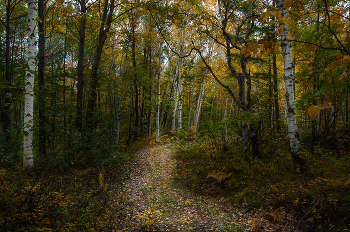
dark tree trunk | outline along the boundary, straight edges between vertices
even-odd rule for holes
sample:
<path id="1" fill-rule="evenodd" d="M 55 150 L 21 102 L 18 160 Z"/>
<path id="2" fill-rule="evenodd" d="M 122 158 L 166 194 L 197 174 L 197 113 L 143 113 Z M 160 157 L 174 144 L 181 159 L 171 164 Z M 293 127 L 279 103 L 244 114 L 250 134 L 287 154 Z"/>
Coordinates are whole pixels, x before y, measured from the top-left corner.
<path id="1" fill-rule="evenodd" d="M 90 87 L 90 93 L 88 99 L 86 116 L 87 126 L 88 131 L 91 132 L 93 131 L 95 126 L 94 119 L 94 114 L 96 103 L 97 93 L 96 95 L 96 90 L 99 78 L 97 74 L 100 61 L 105 41 L 107 38 L 107 33 L 109 32 L 112 21 L 112 17 L 115 6 L 114 4 L 114 0 L 111 0 L 109 8 L 108 7 L 108 0 L 105 0 L 103 12 L 101 26 L 100 24 L 99 36 L 96 53 L 95 58 L 92 69 Z M 108 13 L 108 18 L 106 17 Z"/>
<path id="2" fill-rule="evenodd" d="M 135 140 L 138 136 L 139 126 L 139 95 L 137 79 L 136 68 L 136 47 L 135 28 L 135 20 L 133 15 L 132 20 L 132 32 L 131 30 L 132 36 L 132 41 L 131 45 L 132 51 L 132 62 L 134 70 L 134 81 L 133 81 L 135 92 L 135 100 L 134 104 L 135 114 L 135 123 L 134 138 Z"/>
<path id="3" fill-rule="evenodd" d="M 256 126 L 254 123 L 251 123 L 250 126 L 250 138 L 252 150 L 252 156 L 257 158 L 261 159 L 262 157 L 259 151 L 259 137 L 258 133 L 259 127 L 257 129 Z"/>
<path id="4" fill-rule="evenodd" d="M 39 152 L 41 155 L 45 157 L 47 153 L 46 150 L 46 126 L 45 107 L 46 103 L 45 84 L 45 64 L 46 66 L 45 59 L 45 18 L 46 2 L 43 0 L 38 0 L 38 30 L 39 34 L 38 55 L 38 83 L 39 89 L 38 98 L 37 103 L 38 101 L 38 141 L 37 141 Z"/>
<path id="5" fill-rule="evenodd" d="M 77 106 L 76 119 L 75 124 L 78 131 L 80 132 L 82 131 L 83 109 L 83 97 L 84 79 L 83 75 L 84 69 L 84 55 L 85 39 L 86 17 L 86 2 L 85 0 L 81 0 L 80 3 L 81 11 L 82 17 L 80 21 L 80 27 L 79 36 L 80 34 L 79 43 L 78 65 L 78 73 L 77 94 Z"/>
<path id="6" fill-rule="evenodd" d="M 277 133 L 280 129 L 280 125 L 279 121 L 280 115 L 279 108 L 279 104 L 278 97 L 279 99 L 278 92 L 278 82 L 277 78 L 278 74 L 277 69 L 276 54 L 274 54 L 273 57 L 273 78 L 274 96 L 274 105 L 275 109 L 274 113 L 275 115 L 276 131 Z"/>
<path id="7" fill-rule="evenodd" d="M 9 0 L 7 1 L 6 12 L 6 42 L 5 47 L 6 45 L 5 62 L 5 81 L 6 85 L 4 95 L 4 106 L 2 110 L 1 111 L 1 118 L 4 136 L 5 136 L 5 140 L 9 145 L 11 141 L 11 133 L 10 131 L 11 125 L 10 108 L 12 95 L 11 97 L 11 90 L 10 88 L 12 80 L 10 70 L 10 36 L 11 30 L 10 26 L 11 8 L 11 1 Z"/>

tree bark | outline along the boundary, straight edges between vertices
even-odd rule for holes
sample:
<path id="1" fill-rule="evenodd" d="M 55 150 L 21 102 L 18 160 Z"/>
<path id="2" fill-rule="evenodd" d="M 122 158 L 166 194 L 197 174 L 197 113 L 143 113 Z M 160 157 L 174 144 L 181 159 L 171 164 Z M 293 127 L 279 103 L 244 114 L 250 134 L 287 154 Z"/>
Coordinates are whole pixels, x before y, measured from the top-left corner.
<path id="1" fill-rule="evenodd" d="M 279 107 L 279 103 L 278 98 L 279 100 L 278 91 L 278 82 L 277 75 L 278 77 L 277 68 L 276 54 L 274 54 L 273 57 L 273 78 L 274 96 L 274 102 L 275 112 L 274 110 L 275 115 L 276 131 L 277 133 L 280 129 L 280 125 L 279 120 L 280 116 Z"/>
<path id="2" fill-rule="evenodd" d="M 92 132 L 95 126 L 94 119 L 94 114 L 97 96 L 96 91 L 97 86 L 99 79 L 97 73 L 103 49 L 104 44 L 107 38 L 107 33 L 109 32 L 112 22 L 112 18 L 115 6 L 114 4 L 114 0 L 111 0 L 109 7 L 108 8 L 108 4 L 109 0 L 105 0 L 103 12 L 102 19 L 99 32 L 99 36 L 95 58 L 93 65 L 92 70 L 91 76 L 90 91 L 88 99 L 86 116 L 88 132 Z"/>
<path id="3" fill-rule="evenodd" d="M 28 32 L 27 43 L 28 47 L 27 51 L 28 63 L 28 71 L 26 72 L 24 106 L 24 127 L 23 150 L 23 166 L 26 168 L 31 168 L 34 166 L 33 151 L 33 129 L 34 99 L 34 78 L 35 68 L 36 46 L 36 36 L 35 32 L 36 20 L 36 5 L 35 0 L 28 0 Z"/>
<path id="4" fill-rule="evenodd" d="M 77 106 L 76 119 L 75 124 L 77 129 L 80 133 L 82 132 L 83 108 L 83 100 L 84 78 L 84 63 L 85 43 L 85 39 L 86 17 L 86 1 L 84 0 L 80 0 L 80 8 L 81 16 L 79 34 L 79 43 L 78 64 L 78 72 L 77 93 Z"/>
<path id="5" fill-rule="evenodd" d="M 199 94 L 197 102 L 196 110 L 195 110 L 193 122 L 193 129 L 196 133 L 198 129 L 198 125 L 201 111 L 204 95 L 206 85 L 206 81 L 207 71 L 206 69 L 205 73 L 202 78 L 201 88 Z"/>
<path id="6" fill-rule="evenodd" d="M 179 61 L 178 70 L 178 94 L 179 98 L 178 105 L 179 106 L 178 113 L 178 130 L 181 131 L 182 129 L 182 75 L 183 59 L 185 59 L 181 56 L 183 56 L 184 45 L 185 39 L 185 28 L 182 28 L 182 26 L 179 30 L 180 48 L 180 55 L 181 57 Z"/>
<path id="7" fill-rule="evenodd" d="M 157 91 L 157 107 L 156 112 L 157 110 L 156 123 L 156 141 L 159 142 L 160 140 L 160 105 L 161 85 L 161 71 L 162 71 L 161 67 L 162 49 L 163 43 L 160 44 L 159 54 L 158 71 Z"/>
<path id="8" fill-rule="evenodd" d="M 46 124 L 45 107 L 46 103 L 45 82 L 45 68 L 46 64 L 45 59 L 45 34 L 46 36 L 45 29 L 45 21 L 46 1 L 42 0 L 38 0 L 38 27 L 39 39 L 38 50 L 39 48 L 38 55 L 38 84 L 39 88 L 38 96 L 38 141 L 37 140 L 39 153 L 45 158 L 47 153 L 46 148 L 46 140 L 47 142 L 46 133 Z"/>
<path id="9" fill-rule="evenodd" d="M 283 55 L 284 63 L 284 68 L 285 90 L 285 95 L 287 114 L 287 120 L 289 141 L 293 163 L 294 171 L 297 173 L 303 173 L 306 168 L 306 163 L 305 159 L 301 156 L 301 147 L 299 141 L 299 135 L 297 126 L 295 109 L 292 105 L 294 102 L 294 85 L 293 66 L 293 62 L 291 50 L 291 42 L 286 37 L 289 32 L 288 25 L 284 25 L 284 31 L 281 35 L 281 43 Z M 280 12 L 281 11 L 283 16 L 287 16 L 287 10 L 283 6 L 284 0 L 277 0 L 277 6 Z"/>
<path id="10" fill-rule="evenodd" d="M 12 11 L 11 0 L 7 0 L 6 9 L 6 22 L 5 27 L 6 33 L 5 38 L 6 36 L 5 47 L 5 81 L 6 85 L 4 95 L 4 106 L 1 112 L 2 129 L 5 136 L 5 140 L 7 144 L 8 147 L 11 142 L 11 134 L 10 130 L 11 126 L 11 119 L 10 115 L 11 103 L 12 95 L 10 86 L 12 81 L 10 70 L 10 42 L 11 44 L 10 38 L 11 30 L 10 23 Z"/>

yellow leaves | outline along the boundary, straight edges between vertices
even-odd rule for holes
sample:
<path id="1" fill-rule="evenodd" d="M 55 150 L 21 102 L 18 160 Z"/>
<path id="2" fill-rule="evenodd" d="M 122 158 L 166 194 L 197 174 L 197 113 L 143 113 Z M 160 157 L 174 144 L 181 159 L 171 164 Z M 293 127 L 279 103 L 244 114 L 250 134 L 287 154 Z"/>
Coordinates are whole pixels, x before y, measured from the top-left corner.
<path id="1" fill-rule="evenodd" d="M 261 47 L 261 54 L 257 54 L 257 56 L 258 58 L 263 57 L 265 57 L 269 55 L 274 53 L 274 52 L 278 50 L 279 47 L 274 43 L 270 41 L 264 41 L 262 46 Z"/>
<path id="2" fill-rule="evenodd" d="M 337 14 L 333 13 L 329 16 L 331 21 L 333 21 L 340 17 L 339 14 Z"/>
<path id="3" fill-rule="evenodd" d="M 343 59 L 344 55 L 342 54 L 338 54 L 337 56 L 336 54 L 336 59 Z"/>
<path id="4" fill-rule="evenodd" d="M 281 34 L 284 30 L 284 25 L 283 24 L 279 26 L 281 27 L 278 28 L 278 34 Z"/>
<path id="5" fill-rule="evenodd" d="M 308 109 L 308 114 L 312 120 L 314 120 L 320 112 L 322 110 L 318 108 L 314 105 L 311 105 Z"/>
<path id="6" fill-rule="evenodd" d="M 330 71 L 334 69 L 338 63 L 338 60 L 334 60 L 336 61 L 332 61 L 329 65 L 329 67 L 325 68 L 325 70 L 326 72 Z"/>
<path id="7" fill-rule="evenodd" d="M 284 24 L 290 25 L 292 21 L 290 18 L 287 18 L 283 20 Z"/>
<path id="8" fill-rule="evenodd" d="M 250 54 L 250 52 L 247 46 L 243 46 L 241 49 L 241 52 L 243 56 L 248 57 Z"/>
<path id="9" fill-rule="evenodd" d="M 292 34 L 290 31 L 286 37 L 286 39 L 290 40 L 294 40 L 297 38 L 293 35 Z"/>
<path id="10" fill-rule="evenodd" d="M 282 13 L 283 12 L 279 11 L 278 10 L 277 14 L 276 18 L 278 18 L 276 19 L 280 21 L 282 17 Z M 284 15 L 284 17 L 285 17 L 285 16 Z"/>
<path id="11" fill-rule="evenodd" d="M 350 56 L 348 55 L 344 56 L 343 55 L 343 60 L 350 60 Z"/>
<path id="12" fill-rule="evenodd" d="M 331 101 L 329 104 L 317 105 L 319 106 L 311 105 L 308 109 L 308 114 L 313 121 L 318 115 L 321 111 L 322 110 L 326 111 L 328 114 L 328 111 L 332 108 L 330 107 L 331 103 Z"/>
<path id="13" fill-rule="evenodd" d="M 283 7 L 287 9 L 293 6 L 293 1 L 291 0 L 285 0 L 283 3 Z"/>
<path id="14" fill-rule="evenodd" d="M 243 56 L 248 57 L 252 51 L 255 55 L 256 54 L 259 47 L 260 47 L 259 43 L 255 42 L 253 42 L 249 41 L 248 43 L 247 41 L 247 45 L 242 47 L 241 50 L 242 55 L 245 55 Z"/>
<path id="15" fill-rule="evenodd" d="M 313 46 L 312 44 L 308 43 L 306 43 L 306 48 L 308 51 L 312 50 Z"/>
<path id="16" fill-rule="evenodd" d="M 278 16 L 277 15 L 279 11 L 275 10 L 270 10 L 272 11 L 268 11 L 269 14 L 274 16 Z"/>
<path id="17" fill-rule="evenodd" d="M 259 43 L 255 42 L 250 42 L 250 40 L 247 44 L 248 49 L 251 51 L 253 51 L 253 53 L 256 53 L 257 49 L 261 46 L 259 46 Z"/>
<path id="18" fill-rule="evenodd" d="M 267 20 L 269 16 L 269 13 L 267 12 L 263 12 L 259 18 L 259 21 L 263 22 Z"/>
<path id="19" fill-rule="evenodd" d="M 344 70 L 340 76 L 339 75 L 339 80 L 343 81 L 341 80 L 343 80 L 347 81 L 348 79 L 348 75 Z"/>

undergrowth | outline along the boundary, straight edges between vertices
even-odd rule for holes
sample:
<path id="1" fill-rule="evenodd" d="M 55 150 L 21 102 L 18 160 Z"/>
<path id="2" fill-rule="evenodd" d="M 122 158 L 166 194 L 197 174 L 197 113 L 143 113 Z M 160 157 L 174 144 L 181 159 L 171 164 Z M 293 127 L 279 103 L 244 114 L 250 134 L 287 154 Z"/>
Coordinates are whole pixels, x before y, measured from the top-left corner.
<path id="1" fill-rule="evenodd" d="M 271 221 L 282 223 L 296 223 L 302 231 L 316 230 L 321 231 L 335 231 L 350 228 L 350 164 L 349 147 L 345 144 L 350 144 L 349 137 L 339 132 L 334 134 L 332 138 L 337 138 L 338 142 L 336 147 L 326 149 L 320 146 L 315 150 L 313 155 L 307 150 L 302 151 L 308 162 L 308 172 L 302 175 L 294 174 L 287 140 L 284 132 L 276 136 L 272 133 L 264 135 L 259 143 L 263 159 L 252 158 L 249 154 L 243 154 L 240 139 L 235 137 L 225 144 L 221 139 L 215 140 L 210 136 L 203 135 L 189 146 L 180 148 L 176 154 L 177 164 L 175 172 L 176 177 L 195 190 L 203 193 L 215 195 L 240 206 L 257 208 Z M 307 148 L 307 140 L 303 146 Z M 227 152 L 223 151 L 228 148 Z"/>
<path id="2" fill-rule="evenodd" d="M 123 210 L 119 207 L 118 196 L 116 189 L 119 182 L 120 184 L 124 173 L 117 167 L 106 167 L 95 165 L 95 167 L 86 167 L 82 168 L 74 167 L 63 171 L 37 168 L 36 170 L 29 171 L 19 167 L 14 170 L 1 169 L 0 173 L 0 231 L 99 231 L 117 226 L 125 217 Z"/>

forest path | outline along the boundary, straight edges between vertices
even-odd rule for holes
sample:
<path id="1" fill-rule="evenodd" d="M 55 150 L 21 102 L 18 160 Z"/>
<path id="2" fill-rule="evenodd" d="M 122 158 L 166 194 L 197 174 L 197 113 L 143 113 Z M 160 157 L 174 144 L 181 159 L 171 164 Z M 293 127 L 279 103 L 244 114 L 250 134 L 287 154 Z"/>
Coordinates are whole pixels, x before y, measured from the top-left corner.
<path id="1" fill-rule="evenodd" d="M 176 162 L 172 157 L 175 151 L 171 148 L 171 143 L 145 148 L 135 154 L 135 162 L 131 171 L 130 178 L 124 186 L 126 201 L 124 209 L 128 216 L 128 231 L 240 231 L 249 229 L 248 219 L 243 214 L 233 207 L 223 203 L 213 197 L 200 195 L 194 193 L 177 181 L 172 174 Z"/>

